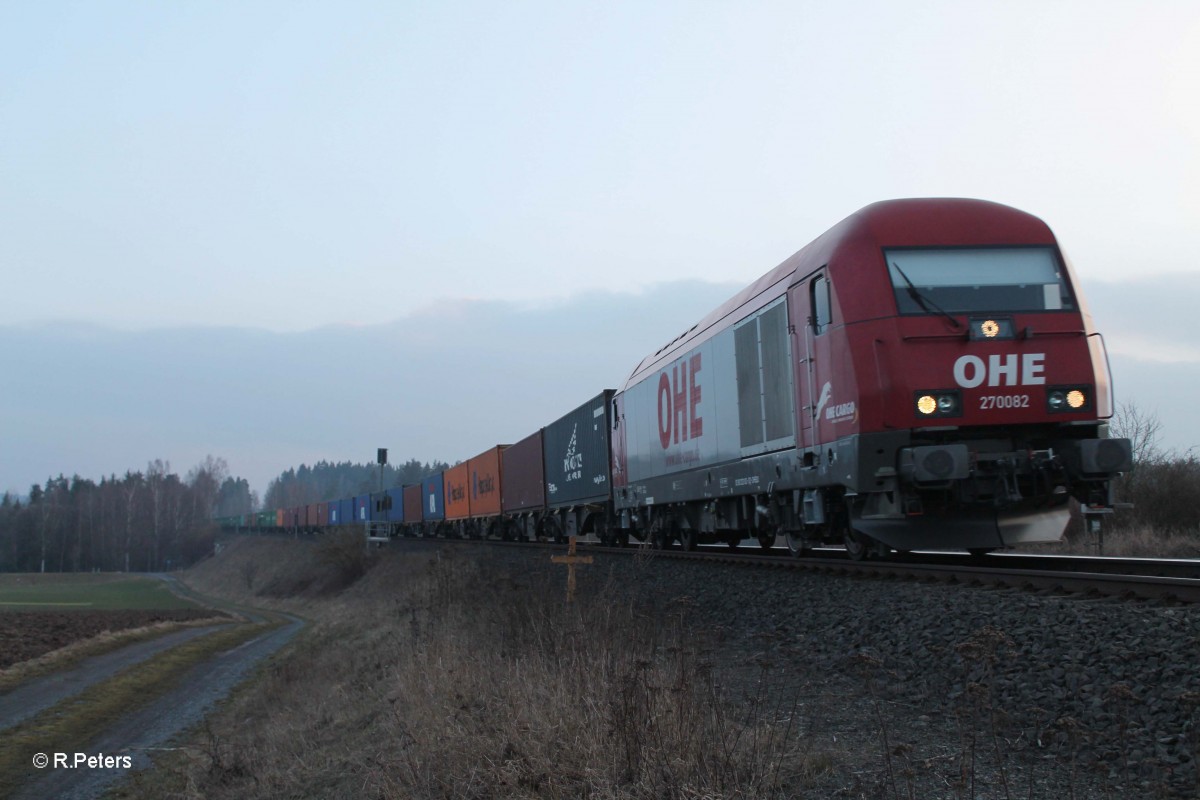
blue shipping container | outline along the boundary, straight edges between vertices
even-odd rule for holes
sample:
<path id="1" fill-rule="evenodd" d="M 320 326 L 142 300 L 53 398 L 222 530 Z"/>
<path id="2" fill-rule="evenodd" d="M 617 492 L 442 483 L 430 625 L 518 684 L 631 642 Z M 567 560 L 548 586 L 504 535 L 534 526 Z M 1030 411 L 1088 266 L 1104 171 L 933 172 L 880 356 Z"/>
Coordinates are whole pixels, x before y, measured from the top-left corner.
<path id="1" fill-rule="evenodd" d="M 369 513 L 371 522 L 385 522 L 390 521 L 390 504 L 402 502 L 390 496 L 389 492 L 374 492 L 370 494 Z"/>
<path id="2" fill-rule="evenodd" d="M 390 500 L 390 507 L 386 509 L 385 515 L 381 518 L 390 522 L 403 523 L 403 489 L 400 487 L 395 487 L 387 490 L 386 494 Z"/>
<path id="3" fill-rule="evenodd" d="M 353 498 L 343 498 L 338 501 L 339 509 L 339 525 L 348 525 L 353 523 L 354 519 L 354 502 Z"/>
<path id="4" fill-rule="evenodd" d="M 354 522 L 359 523 L 368 522 L 371 518 L 371 495 L 370 494 L 359 495 L 354 498 Z"/>
<path id="5" fill-rule="evenodd" d="M 441 521 L 445 519 L 443 473 L 439 472 L 422 480 L 423 520 L 428 521 Z"/>
<path id="6" fill-rule="evenodd" d="M 338 501 L 334 500 L 327 503 L 327 525 L 331 526 L 335 526 L 339 524 L 339 505 Z"/>

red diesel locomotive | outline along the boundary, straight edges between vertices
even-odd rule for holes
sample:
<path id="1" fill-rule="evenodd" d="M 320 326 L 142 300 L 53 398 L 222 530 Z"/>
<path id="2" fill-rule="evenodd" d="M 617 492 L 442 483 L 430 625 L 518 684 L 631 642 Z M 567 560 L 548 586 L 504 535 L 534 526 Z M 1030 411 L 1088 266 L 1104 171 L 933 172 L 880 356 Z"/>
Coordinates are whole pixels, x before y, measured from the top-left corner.
<path id="1" fill-rule="evenodd" d="M 1107 438 L 1112 405 L 1104 344 L 1093 326 L 1071 269 L 1048 225 L 1032 215 L 999 204 L 968 199 L 910 199 L 874 203 L 844 220 L 640 364 L 612 400 L 612 520 L 618 531 L 665 546 L 677 539 L 690 548 L 702 541 L 737 543 L 750 534 L 767 547 L 782 533 L 796 555 L 819 543 L 843 542 L 854 558 L 918 549 L 965 549 L 976 552 L 1061 538 L 1073 497 L 1092 519 L 1111 510 L 1110 481 L 1132 465 L 1129 440 Z"/>

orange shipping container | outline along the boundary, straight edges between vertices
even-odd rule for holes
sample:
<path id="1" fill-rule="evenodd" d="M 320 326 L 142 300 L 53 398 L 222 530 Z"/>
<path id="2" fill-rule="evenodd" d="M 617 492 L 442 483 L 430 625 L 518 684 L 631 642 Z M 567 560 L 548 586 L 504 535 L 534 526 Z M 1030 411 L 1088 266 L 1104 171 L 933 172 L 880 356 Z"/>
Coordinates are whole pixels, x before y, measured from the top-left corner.
<path id="1" fill-rule="evenodd" d="M 471 516 L 477 518 L 498 515 L 501 511 L 501 473 L 500 452 L 508 445 L 498 445 L 469 460 L 469 481 L 471 509 Z"/>
<path id="2" fill-rule="evenodd" d="M 465 519 L 471 515 L 469 484 L 469 462 L 465 462 L 446 470 L 444 474 L 445 508 L 445 520 L 451 520 Z"/>

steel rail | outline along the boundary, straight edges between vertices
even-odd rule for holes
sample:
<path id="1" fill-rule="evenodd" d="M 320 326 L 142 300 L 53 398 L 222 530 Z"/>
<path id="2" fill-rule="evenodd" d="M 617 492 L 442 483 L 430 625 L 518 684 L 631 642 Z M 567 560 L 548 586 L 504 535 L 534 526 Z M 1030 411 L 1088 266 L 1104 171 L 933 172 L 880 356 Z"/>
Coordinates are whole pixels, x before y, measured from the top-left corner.
<path id="1" fill-rule="evenodd" d="M 647 544 L 618 548 L 583 542 L 581 546 L 598 555 L 632 556 L 802 570 L 820 574 L 836 574 L 869 578 L 896 578 L 970 586 L 1051 592 L 1097 597 L 1110 597 L 1200 604 L 1200 560 L 1091 557 L 1031 554 L 992 554 L 982 557 L 951 553 L 908 553 L 891 560 L 854 561 L 838 550 L 819 551 L 810 557 L 793 558 L 784 550 L 753 552 L 749 549 L 734 551 L 714 545 L 689 552 L 678 549 L 655 550 Z M 493 539 L 452 539 L 396 537 L 388 545 L 402 547 L 404 542 L 518 547 L 559 552 L 567 545 L 551 542 L 505 542 Z"/>

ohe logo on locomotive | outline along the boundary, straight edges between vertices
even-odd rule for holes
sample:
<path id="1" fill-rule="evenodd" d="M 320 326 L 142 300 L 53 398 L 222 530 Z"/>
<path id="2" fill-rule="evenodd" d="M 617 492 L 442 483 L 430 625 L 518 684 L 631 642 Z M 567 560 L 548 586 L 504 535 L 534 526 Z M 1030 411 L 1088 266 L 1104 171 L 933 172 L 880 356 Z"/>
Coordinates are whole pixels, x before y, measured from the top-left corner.
<path id="1" fill-rule="evenodd" d="M 966 389 L 976 388 L 986 383 L 988 387 L 1024 385 L 1044 385 L 1046 381 L 1044 373 L 1045 365 L 1045 353 L 1027 353 L 1023 354 L 990 355 L 986 363 L 981 357 L 973 355 L 963 355 L 955 361 L 953 369 L 954 379 L 959 386 Z"/>

